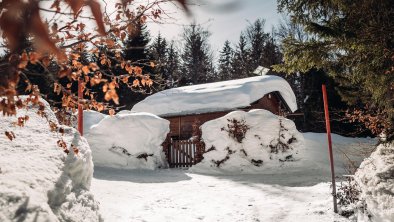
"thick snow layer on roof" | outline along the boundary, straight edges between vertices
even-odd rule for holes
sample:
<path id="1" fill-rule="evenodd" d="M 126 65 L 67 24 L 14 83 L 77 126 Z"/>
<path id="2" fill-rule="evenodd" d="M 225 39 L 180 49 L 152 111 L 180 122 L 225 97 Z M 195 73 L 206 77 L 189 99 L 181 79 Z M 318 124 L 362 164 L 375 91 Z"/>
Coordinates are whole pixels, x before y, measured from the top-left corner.
<path id="1" fill-rule="evenodd" d="M 178 114 L 190 114 L 228 110 L 245 107 L 256 101 L 271 92 L 278 91 L 293 112 L 297 109 L 296 98 L 288 82 L 281 77 L 270 75 L 226 81 L 182 87 L 165 90 L 152 95 L 135 105 L 131 110 L 138 112 L 147 112 L 159 115 L 166 116 Z"/>
<path id="2" fill-rule="evenodd" d="M 52 132 L 48 121 L 58 124 L 55 115 L 51 110 L 48 103 L 42 99 L 47 119 L 37 114 L 38 106 L 29 106 L 25 109 L 19 109 L 17 116 L 8 117 L 0 115 L 0 130 L 3 134 L 0 138 L 0 221 L 97 221 L 101 221 L 98 204 L 89 190 L 93 172 L 93 165 L 91 151 L 87 142 L 73 127 L 57 125 L 65 130 L 62 138 L 70 151 L 68 155 L 56 144 L 60 137 L 60 133 Z M 26 115 L 30 117 L 22 128 L 14 125 L 18 118 Z M 4 135 L 4 131 L 12 131 L 16 137 L 11 141 Z M 73 151 L 71 144 L 78 148 L 78 152 Z"/>

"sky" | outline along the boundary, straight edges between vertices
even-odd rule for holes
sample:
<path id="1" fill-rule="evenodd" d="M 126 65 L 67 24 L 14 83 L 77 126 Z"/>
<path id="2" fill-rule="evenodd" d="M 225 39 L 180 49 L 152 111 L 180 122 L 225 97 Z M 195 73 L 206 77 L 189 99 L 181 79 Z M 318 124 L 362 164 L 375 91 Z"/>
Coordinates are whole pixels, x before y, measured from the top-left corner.
<path id="1" fill-rule="evenodd" d="M 207 0 L 193 0 L 195 4 L 191 5 L 191 16 L 187 16 L 187 14 L 173 6 L 167 6 L 163 9 L 168 12 L 173 19 L 164 20 L 164 24 L 159 24 L 149 23 L 148 26 L 152 36 L 156 36 L 159 32 L 165 37 L 170 40 L 175 40 L 179 44 L 181 37 L 183 26 L 189 24 L 194 21 L 198 24 L 200 24 L 211 32 L 210 41 L 212 49 L 217 57 L 225 41 L 228 40 L 235 45 L 238 41 L 240 33 L 246 28 L 249 23 L 253 23 L 257 18 L 264 18 L 266 21 L 265 29 L 267 32 L 271 31 L 271 28 L 279 23 L 281 16 L 277 11 L 276 0 L 217 0 L 213 1 Z"/>

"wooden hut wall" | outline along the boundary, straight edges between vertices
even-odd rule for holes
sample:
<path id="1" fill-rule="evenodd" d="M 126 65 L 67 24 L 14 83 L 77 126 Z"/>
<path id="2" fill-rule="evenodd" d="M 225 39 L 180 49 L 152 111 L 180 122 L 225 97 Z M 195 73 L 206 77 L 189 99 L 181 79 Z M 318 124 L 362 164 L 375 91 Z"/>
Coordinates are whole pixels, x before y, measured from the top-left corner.
<path id="1" fill-rule="evenodd" d="M 169 136 L 174 138 L 181 139 L 188 139 L 192 136 L 193 130 L 193 124 L 197 122 L 201 125 L 206 122 L 223 116 L 227 114 L 232 111 L 226 111 L 222 112 L 216 112 L 197 114 L 186 115 L 182 116 L 166 117 L 165 118 L 170 121 L 170 131 Z M 273 94 L 268 94 L 259 100 L 255 102 L 250 106 L 239 110 L 245 110 L 247 111 L 251 109 L 265 109 L 273 113 L 278 114 L 280 107 L 280 101 L 278 97 Z"/>
<path id="2" fill-rule="evenodd" d="M 264 109 L 269 111 L 277 115 L 279 114 L 280 106 L 280 101 L 278 97 L 274 94 L 269 94 L 265 96 L 252 104 L 250 105 L 252 106 L 248 107 L 248 110 L 253 109 Z"/>

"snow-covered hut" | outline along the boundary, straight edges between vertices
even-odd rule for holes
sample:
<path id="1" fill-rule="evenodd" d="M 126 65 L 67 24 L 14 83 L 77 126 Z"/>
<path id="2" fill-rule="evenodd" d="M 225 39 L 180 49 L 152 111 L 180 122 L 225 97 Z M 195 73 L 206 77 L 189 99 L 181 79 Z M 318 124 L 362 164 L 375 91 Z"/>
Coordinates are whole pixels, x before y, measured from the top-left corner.
<path id="1" fill-rule="evenodd" d="M 277 114 L 281 112 L 293 112 L 297 109 L 296 98 L 290 86 L 287 81 L 280 77 L 272 75 L 265 75 L 253 77 L 227 81 L 187 86 L 165 90 L 152 95 L 135 105 L 131 110 L 138 112 L 147 112 L 155 114 L 170 121 L 170 131 L 169 136 L 174 139 L 188 139 L 192 137 L 193 125 L 197 123 L 200 125 L 207 121 L 221 117 L 232 111 L 237 110 L 265 109 Z"/>

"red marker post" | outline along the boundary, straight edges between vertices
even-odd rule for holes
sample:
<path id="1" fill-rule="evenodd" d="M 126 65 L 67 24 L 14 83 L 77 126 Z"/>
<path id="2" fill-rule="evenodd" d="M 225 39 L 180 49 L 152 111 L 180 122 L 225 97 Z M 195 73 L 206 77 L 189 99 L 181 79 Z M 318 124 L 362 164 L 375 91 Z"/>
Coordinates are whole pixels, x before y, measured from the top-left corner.
<path id="1" fill-rule="evenodd" d="M 78 79 L 78 130 L 80 133 L 82 137 L 83 133 L 83 108 L 81 103 L 83 98 L 83 87 L 82 80 L 80 79 Z"/>
<path id="2" fill-rule="evenodd" d="M 325 119 L 326 123 L 326 127 L 328 143 L 329 155 L 331 171 L 332 187 L 333 204 L 334 208 L 334 212 L 336 213 L 338 212 L 337 207 L 336 187 L 335 180 L 334 162 L 333 157 L 332 146 L 331 133 L 329 116 L 328 103 L 327 96 L 326 87 L 323 83 L 322 87 L 323 99 L 324 103 Z"/>

